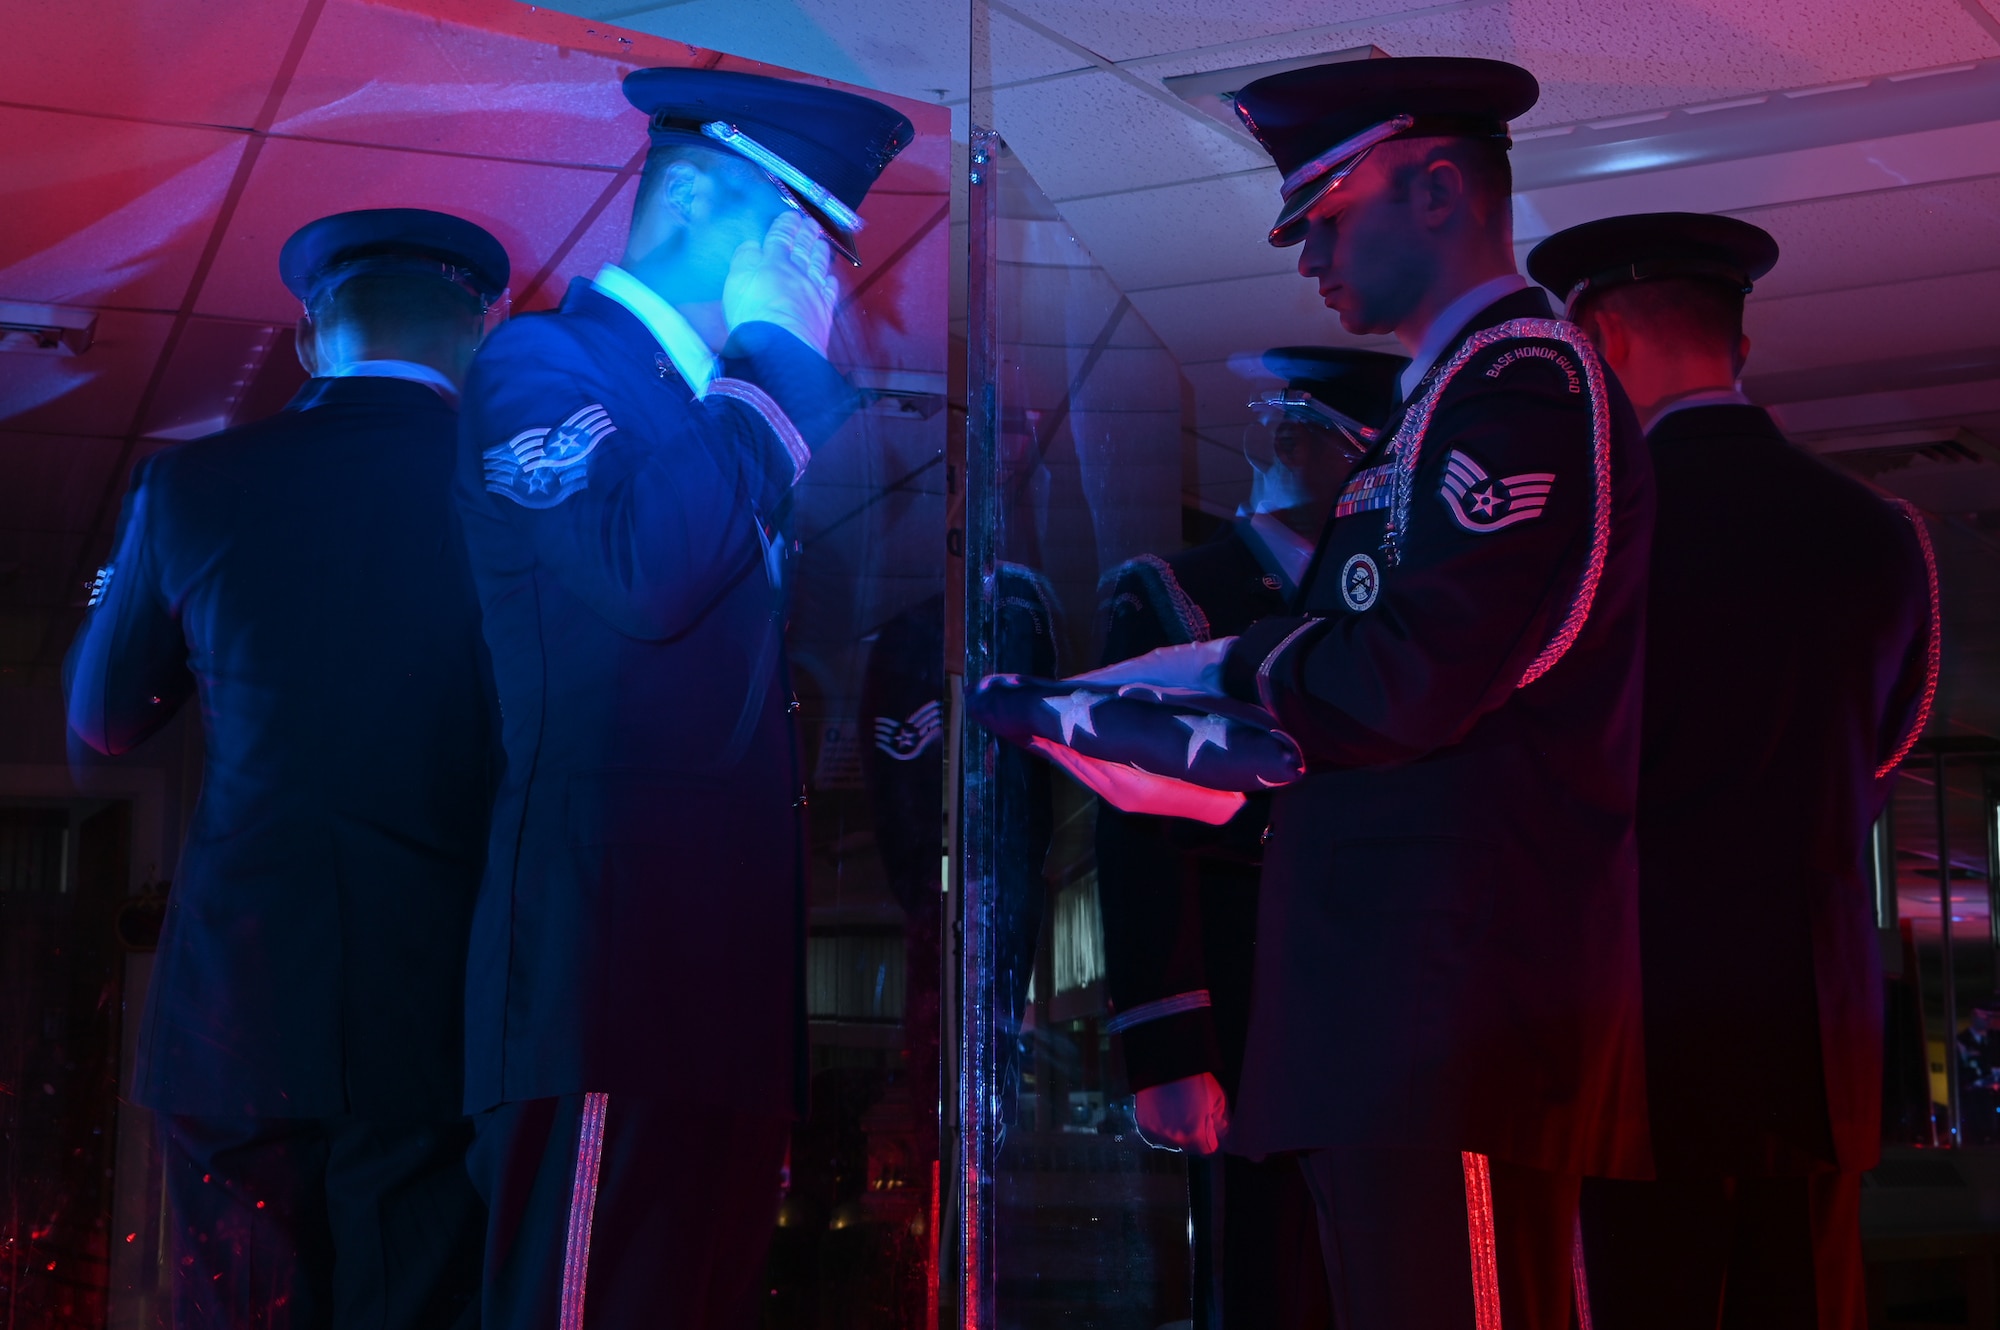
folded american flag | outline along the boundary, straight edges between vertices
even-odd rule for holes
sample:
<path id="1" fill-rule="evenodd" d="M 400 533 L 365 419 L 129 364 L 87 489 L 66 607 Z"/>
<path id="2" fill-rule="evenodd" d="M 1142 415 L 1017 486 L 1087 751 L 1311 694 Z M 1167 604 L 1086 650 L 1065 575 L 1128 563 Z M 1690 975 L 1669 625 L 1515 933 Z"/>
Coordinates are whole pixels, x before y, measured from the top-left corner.
<path id="1" fill-rule="evenodd" d="M 1044 754 L 1124 811 L 1188 817 L 1213 823 L 1225 822 L 1243 802 L 1243 795 L 1293 784 L 1305 774 L 1299 747 L 1261 707 L 1198 691 L 1139 683 L 1113 684 L 998 674 L 982 679 L 969 702 L 969 714 L 1000 739 Z"/>

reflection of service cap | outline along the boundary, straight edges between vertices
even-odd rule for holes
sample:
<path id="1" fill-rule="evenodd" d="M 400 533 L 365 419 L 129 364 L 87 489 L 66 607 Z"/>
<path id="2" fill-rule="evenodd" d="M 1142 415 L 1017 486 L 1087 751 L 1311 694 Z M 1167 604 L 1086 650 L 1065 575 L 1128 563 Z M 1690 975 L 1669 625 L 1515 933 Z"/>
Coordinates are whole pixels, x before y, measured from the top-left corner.
<path id="1" fill-rule="evenodd" d="M 342 212 L 310 222 L 288 238 L 278 258 L 281 278 L 288 289 L 309 307 L 341 280 L 362 272 L 439 276 L 473 293 L 485 307 L 505 293 L 510 275 L 509 260 L 502 244 L 482 227 L 458 217 L 425 209 L 391 208 Z"/>
<path id="2" fill-rule="evenodd" d="M 1774 268 L 1780 254 L 1776 241 L 1759 227 L 1730 217 L 1696 213 L 1671 212 L 1620 216 L 1584 223 L 1549 236 L 1530 252 L 1526 264 L 1534 279 L 1560 296 L 1571 314 L 1585 297 L 1611 287 L 1656 278 L 1710 278 L 1749 292 L 1754 282 Z"/>
<path id="3" fill-rule="evenodd" d="M 738 72 L 665 67 L 632 71 L 623 79 L 623 91 L 633 106 L 651 116 L 649 131 L 653 145 L 691 141 L 727 149 L 761 167 L 797 205 L 819 221 L 836 247 L 852 262 L 859 263 L 854 237 L 865 225 L 856 211 L 880 173 L 914 137 L 914 127 L 902 113 L 872 99 L 830 88 Z"/>
<path id="4" fill-rule="evenodd" d="M 1308 398 L 1368 427 L 1379 425 L 1392 412 L 1398 400 L 1400 376 L 1409 363 L 1406 357 L 1349 348 L 1302 346 L 1270 349 L 1261 359 L 1267 371 L 1287 381 L 1284 393 L 1253 400 L 1251 405 L 1276 409 L 1314 424 L 1325 424 L 1301 408 Z"/>
<path id="5" fill-rule="evenodd" d="M 1483 138 L 1509 144 L 1507 122 L 1529 110 L 1540 96 L 1538 82 L 1526 69 L 1500 61 L 1449 57 L 1408 57 L 1345 61 L 1294 70 L 1254 81 L 1236 94 L 1236 112 L 1284 173 L 1281 211 L 1268 237 L 1273 246 L 1294 245 L 1305 237 L 1304 214 L 1360 162 L 1368 151 L 1389 138 L 1436 136 Z"/>

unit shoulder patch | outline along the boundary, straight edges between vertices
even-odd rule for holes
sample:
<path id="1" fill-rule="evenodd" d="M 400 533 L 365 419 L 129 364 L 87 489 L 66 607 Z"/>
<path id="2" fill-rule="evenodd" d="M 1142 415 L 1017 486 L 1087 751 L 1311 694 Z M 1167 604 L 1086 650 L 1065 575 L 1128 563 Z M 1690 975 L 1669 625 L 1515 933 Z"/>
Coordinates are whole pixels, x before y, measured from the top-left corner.
<path id="1" fill-rule="evenodd" d="M 1581 395 L 1584 391 L 1584 375 L 1574 355 L 1565 344 L 1534 341 L 1515 343 L 1505 346 L 1482 373 L 1489 380 L 1499 379 L 1510 369 L 1518 365 L 1551 367 L 1561 374 L 1563 385 L 1568 394 Z"/>
<path id="2" fill-rule="evenodd" d="M 1439 495 L 1460 527 L 1476 534 L 1488 534 L 1542 515 L 1556 478 L 1555 473 L 1523 473 L 1506 477 L 1492 477 L 1466 453 L 1455 450 L 1448 453 Z"/>
<path id="3" fill-rule="evenodd" d="M 526 430 L 483 452 L 486 488 L 530 509 L 552 508 L 587 487 L 590 458 L 602 440 L 617 430 L 604 406 L 594 403 L 581 408 L 556 426 Z"/>
<path id="4" fill-rule="evenodd" d="M 1370 609 L 1379 597 L 1381 586 L 1381 571 L 1372 557 L 1365 553 L 1357 553 L 1350 556 L 1341 567 L 1339 590 L 1343 602 L 1349 610 L 1359 613 Z"/>

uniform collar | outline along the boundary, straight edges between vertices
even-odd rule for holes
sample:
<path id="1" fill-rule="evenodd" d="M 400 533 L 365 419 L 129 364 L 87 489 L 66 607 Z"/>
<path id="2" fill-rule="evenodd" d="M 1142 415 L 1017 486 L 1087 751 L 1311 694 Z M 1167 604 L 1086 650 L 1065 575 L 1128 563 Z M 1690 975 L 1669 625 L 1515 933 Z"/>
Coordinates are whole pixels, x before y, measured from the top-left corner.
<path id="1" fill-rule="evenodd" d="M 1255 544 L 1261 544 L 1276 567 L 1270 570 L 1283 574 L 1288 592 L 1300 584 L 1315 552 L 1316 542 L 1300 535 L 1275 515 L 1268 513 L 1255 513 L 1244 520 L 1240 529 L 1256 554 Z"/>
<path id="2" fill-rule="evenodd" d="M 390 406 L 400 410 L 419 412 L 435 409 L 450 412 L 456 409 L 454 402 L 427 383 L 402 377 L 378 374 L 358 374 L 342 377 L 322 376 L 309 379 L 286 404 L 284 411 L 299 412 L 327 405 L 355 405 Z"/>
<path id="3" fill-rule="evenodd" d="M 456 408 L 460 401 L 459 389 L 443 373 L 430 366 L 415 362 L 393 359 L 372 359 L 351 362 L 321 377 L 332 378 L 359 378 L 368 377 L 400 379 L 424 385 L 432 389 L 448 404 Z"/>
<path id="4" fill-rule="evenodd" d="M 1657 406 L 1643 424 L 1643 432 L 1649 434 L 1668 416 L 1679 411 L 1696 407 L 1725 405 L 1738 406 L 1754 406 L 1738 387 L 1699 390 L 1671 398 Z"/>
<path id="5" fill-rule="evenodd" d="M 717 357 L 688 321 L 669 303 L 633 275 L 614 264 L 605 264 L 591 284 L 602 294 L 629 310 L 651 333 L 697 398 L 705 395 L 711 381 L 720 373 Z"/>
<path id="6" fill-rule="evenodd" d="M 1461 294 L 1442 310 L 1423 335 L 1409 364 L 1400 377 L 1401 392 L 1405 402 L 1410 399 L 1425 376 L 1448 347 L 1457 341 L 1475 315 L 1502 299 L 1527 288 L 1529 284 L 1526 278 L 1517 273 L 1510 273 L 1486 281 Z"/>

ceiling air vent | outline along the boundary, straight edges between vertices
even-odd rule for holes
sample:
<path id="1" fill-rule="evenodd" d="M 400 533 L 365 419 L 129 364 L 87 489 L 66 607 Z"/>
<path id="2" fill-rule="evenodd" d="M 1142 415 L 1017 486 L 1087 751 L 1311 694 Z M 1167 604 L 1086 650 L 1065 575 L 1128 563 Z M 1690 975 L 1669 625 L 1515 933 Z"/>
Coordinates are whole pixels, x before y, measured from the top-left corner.
<path id="1" fill-rule="evenodd" d="M 1930 512 L 1947 515 L 2000 511 L 2000 450 L 1966 429 L 1946 433 L 1933 431 L 1921 437 L 1904 436 L 1870 446 L 1820 450 L 1822 459 L 1862 476 L 1880 488 L 1905 499 Z"/>

